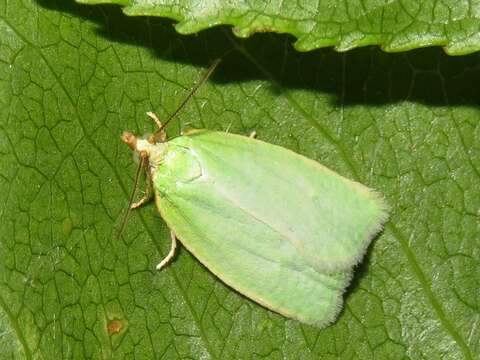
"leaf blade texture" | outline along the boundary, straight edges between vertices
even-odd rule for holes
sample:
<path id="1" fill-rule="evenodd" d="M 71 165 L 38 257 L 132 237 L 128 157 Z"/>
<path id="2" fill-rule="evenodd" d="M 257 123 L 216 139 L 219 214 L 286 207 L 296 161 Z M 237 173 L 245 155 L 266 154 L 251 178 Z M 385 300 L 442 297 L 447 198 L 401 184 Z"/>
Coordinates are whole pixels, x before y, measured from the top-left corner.
<path id="1" fill-rule="evenodd" d="M 241 41 L 221 29 L 212 29 L 192 37 L 178 36 L 169 23 L 155 18 L 125 17 L 116 6 L 90 7 L 67 1 L 28 1 L 0 2 L 0 297 L 2 332 L 15 339 L 10 357 L 65 359 L 110 357 L 165 358 L 228 358 L 240 354 L 245 358 L 342 358 L 361 357 L 473 359 L 479 351 L 478 254 L 479 122 L 478 98 L 480 79 L 477 54 L 452 58 L 437 49 L 423 49 L 401 54 L 387 54 L 376 48 L 364 48 L 341 54 L 328 49 L 301 54 L 289 48 L 289 37 L 264 33 Z M 120 242 L 116 238 L 116 228 L 128 202 L 136 164 L 118 136 L 126 129 L 140 134 L 152 132 L 155 126 L 145 119 L 145 111 L 154 111 L 163 119 L 172 113 L 211 60 L 230 51 L 221 66 L 169 130 L 171 136 L 193 127 L 248 135 L 254 129 L 262 140 L 294 150 L 384 194 L 393 212 L 384 232 L 373 243 L 362 266 L 358 267 L 337 324 L 322 331 L 290 321 L 257 306 L 222 284 L 185 251 L 180 251 L 173 265 L 160 274 L 153 269 L 159 258 L 169 250 L 169 233 L 153 205 L 134 213 Z"/>

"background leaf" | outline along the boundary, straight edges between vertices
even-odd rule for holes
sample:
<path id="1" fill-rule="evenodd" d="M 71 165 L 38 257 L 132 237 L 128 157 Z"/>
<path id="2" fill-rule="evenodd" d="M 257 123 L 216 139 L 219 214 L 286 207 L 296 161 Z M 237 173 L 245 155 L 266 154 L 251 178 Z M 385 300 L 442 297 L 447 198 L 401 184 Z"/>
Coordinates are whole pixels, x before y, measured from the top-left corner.
<path id="1" fill-rule="evenodd" d="M 444 46 L 446 52 L 452 55 L 462 55 L 480 50 L 480 4 L 478 0 L 459 2 L 460 1 L 408 0 L 339 1 L 335 0 L 312 1 L 284 0 L 236 0 L 232 1 L 192 0 L 76 0 L 88 4 L 102 4 L 106 3 L 123 5 L 126 15 L 161 16 L 179 21 L 175 27 L 178 32 L 184 34 L 191 34 L 216 25 L 232 25 L 234 34 L 240 37 L 247 37 L 254 33 L 273 32 L 290 34 L 296 37 L 295 48 L 300 51 L 308 51 L 322 47 L 333 46 L 341 52 L 357 47 L 369 45 L 380 45 L 385 51 L 395 52 L 436 45 Z"/>
<path id="2" fill-rule="evenodd" d="M 190 37 L 177 35 L 169 23 L 157 18 L 126 18 L 116 6 L 87 7 L 68 1 L 27 0 L 0 2 L 0 325 L 2 358 L 78 359 L 83 358 L 147 359 L 156 358 L 275 358 L 418 358 L 473 359 L 480 352 L 479 279 L 480 192 L 479 54 L 452 59 L 436 48 L 392 55 L 371 47 L 341 54 L 328 49 L 300 54 L 291 49 L 289 36 L 259 34 L 247 40 L 237 40 L 225 28 L 215 28 Z M 380 190 L 392 208 L 391 219 L 371 247 L 346 296 L 346 305 L 337 323 L 324 330 L 302 325 L 262 308 L 225 286 L 182 249 L 171 267 L 160 273 L 153 268 L 169 248 L 168 231 L 152 204 L 134 213 L 122 239 L 116 240 L 116 232 L 131 188 L 135 165 L 129 150 L 118 138 L 125 128 L 140 134 L 152 131 L 153 125 L 143 113 L 154 109 L 163 119 L 173 111 L 212 60 L 224 56 L 219 69 L 169 129 L 170 136 L 195 126 L 247 134 L 255 128 L 258 138 L 293 149 L 319 161 L 342 174 Z"/>

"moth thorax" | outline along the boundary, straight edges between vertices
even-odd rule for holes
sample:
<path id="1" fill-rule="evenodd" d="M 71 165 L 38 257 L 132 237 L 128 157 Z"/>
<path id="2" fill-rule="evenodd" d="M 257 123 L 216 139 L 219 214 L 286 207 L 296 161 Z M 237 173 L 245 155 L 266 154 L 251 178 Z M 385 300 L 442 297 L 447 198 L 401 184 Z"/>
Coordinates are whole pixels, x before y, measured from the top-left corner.
<path id="1" fill-rule="evenodd" d="M 150 166 L 150 167 L 155 168 L 161 163 L 165 155 L 165 153 L 168 147 L 168 143 L 153 143 L 153 144 L 149 141 L 145 139 L 138 139 L 136 149 L 137 152 L 147 154 Z"/>

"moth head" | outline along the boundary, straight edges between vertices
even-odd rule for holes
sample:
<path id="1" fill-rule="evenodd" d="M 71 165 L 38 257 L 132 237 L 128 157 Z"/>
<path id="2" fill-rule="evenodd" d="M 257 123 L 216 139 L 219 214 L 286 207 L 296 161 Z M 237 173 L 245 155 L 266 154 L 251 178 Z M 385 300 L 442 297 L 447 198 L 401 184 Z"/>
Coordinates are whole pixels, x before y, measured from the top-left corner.
<path id="1" fill-rule="evenodd" d="M 129 131 L 125 131 L 121 137 L 122 141 L 129 146 L 132 151 L 144 158 L 149 157 L 152 151 L 155 144 L 154 136 L 150 135 L 143 138 L 139 138 Z"/>
<path id="2" fill-rule="evenodd" d="M 126 144 L 132 149 L 130 150 L 136 151 L 137 147 L 137 137 L 132 133 L 128 131 L 124 131 L 121 137 L 122 141 Z"/>
<path id="3" fill-rule="evenodd" d="M 137 137 L 132 133 L 126 130 L 121 137 L 122 141 L 134 152 L 134 160 L 138 163 L 142 163 L 150 165 L 151 170 L 155 169 L 162 161 L 165 153 L 168 147 L 168 141 L 157 141 L 155 135 L 147 135 L 141 138 Z"/>

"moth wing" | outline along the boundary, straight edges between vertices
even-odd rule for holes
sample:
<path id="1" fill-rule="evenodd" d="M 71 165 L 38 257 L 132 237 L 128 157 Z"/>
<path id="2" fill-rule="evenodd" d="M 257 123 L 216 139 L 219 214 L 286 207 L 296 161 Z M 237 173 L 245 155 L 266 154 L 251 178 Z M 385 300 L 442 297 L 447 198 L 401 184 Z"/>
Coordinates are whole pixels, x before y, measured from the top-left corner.
<path id="1" fill-rule="evenodd" d="M 386 215 L 384 203 L 370 190 L 362 185 L 344 178 L 314 161 L 283 148 L 242 136 L 206 131 L 199 131 L 171 140 L 167 161 L 156 170 L 154 184 L 157 194 L 157 204 L 162 216 L 187 249 L 224 282 L 255 301 L 286 316 L 308 323 L 322 326 L 332 321 L 341 307 L 342 294 L 349 280 L 353 265 L 360 260 L 373 235 L 380 227 Z"/>
<path id="2" fill-rule="evenodd" d="M 170 194 L 166 197 L 159 197 L 158 206 L 164 219 L 182 243 L 196 258 L 225 283 L 249 298 L 266 307 L 287 317 L 321 327 L 327 325 L 335 319 L 342 305 L 342 295 L 350 277 L 350 273 L 325 274 L 318 272 L 306 263 L 290 242 L 285 240 L 282 236 L 260 222 L 252 222 L 251 216 L 232 204 L 226 202 L 214 192 L 210 191 L 206 188 L 187 189 L 183 188 L 181 193 Z"/>
<path id="3" fill-rule="evenodd" d="M 258 219 L 289 241 L 310 266 L 320 272 L 350 271 L 351 267 L 360 261 L 374 234 L 378 232 L 387 216 L 385 203 L 374 192 L 363 185 L 345 178 L 316 162 L 282 147 L 238 135 L 206 131 L 199 131 L 176 139 L 184 146 L 190 148 L 197 158 L 212 187 L 209 191 L 219 194 L 234 206 L 248 211 L 252 219 Z"/>

